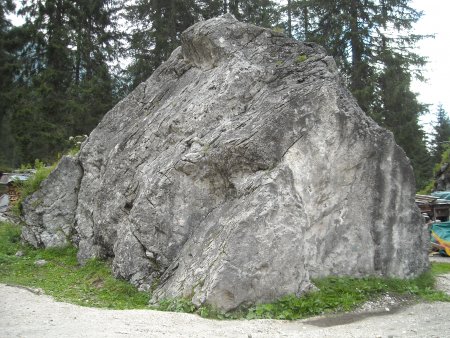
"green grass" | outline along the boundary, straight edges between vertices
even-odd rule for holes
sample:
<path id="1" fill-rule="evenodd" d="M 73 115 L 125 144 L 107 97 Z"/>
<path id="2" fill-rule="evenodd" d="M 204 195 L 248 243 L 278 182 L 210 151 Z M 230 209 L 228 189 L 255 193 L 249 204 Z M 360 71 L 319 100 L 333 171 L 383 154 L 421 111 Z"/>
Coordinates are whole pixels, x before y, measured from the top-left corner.
<path id="1" fill-rule="evenodd" d="M 432 266 L 431 270 L 432 274 L 437 275 L 443 274 L 450 273 L 450 264 L 448 263 L 440 263 L 436 262 L 432 264 Z"/>
<path id="2" fill-rule="evenodd" d="M 307 60 L 307 56 L 303 54 L 299 55 L 298 55 L 295 60 L 295 63 L 302 63 L 306 61 Z"/>
<path id="3" fill-rule="evenodd" d="M 52 296 L 57 300 L 87 306 L 116 309 L 125 309 L 148 308 L 149 293 L 138 292 L 136 288 L 127 282 L 113 278 L 109 267 L 105 262 L 97 260 L 91 260 L 84 266 L 79 265 L 76 258 L 76 249 L 72 247 L 53 249 L 37 249 L 27 246 L 23 246 L 20 242 L 20 227 L 5 223 L 0 223 L 0 283 L 25 286 L 33 288 L 40 288 L 47 294 Z M 40 267 L 36 266 L 35 261 L 45 259 L 48 263 Z M 19 250 L 23 252 L 23 257 L 16 257 L 15 253 Z"/>
<path id="4" fill-rule="evenodd" d="M 300 298 L 295 296 L 286 296 L 272 303 L 257 305 L 246 309 L 242 309 L 229 313 L 224 314 L 208 306 L 197 308 L 187 299 L 166 299 L 161 302 L 158 309 L 166 311 L 197 313 L 203 317 L 219 319 L 281 319 L 294 320 L 327 313 L 344 312 L 353 310 L 364 303 L 378 298 L 383 295 L 388 294 L 415 301 L 450 301 L 450 297 L 444 293 L 434 289 L 435 276 L 450 272 L 450 263 L 433 263 L 431 270 L 414 279 L 405 280 L 401 279 L 368 277 L 366 278 L 332 277 L 317 279 L 313 281 L 318 290 L 307 294 Z"/>
<path id="5" fill-rule="evenodd" d="M 418 300 L 435 301 L 450 301 L 450 297 L 444 293 L 434 289 L 434 271 L 425 273 L 416 279 L 405 280 L 388 278 L 382 278 L 370 277 L 366 278 L 332 277 L 325 278 L 318 280 L 314 280 L 314 284 L 319 288 L 319 291 L 309 293 L 300 298 L 293 296 L 286 296 L 273 303 L 254 306 L 248 310 L 246 318 L 250 319 L 257 318 L 294 319 L 298 319 L 326 313 L 348 311 L 353 310 L 367 301 L 375 299 L 387 293 L 390 294 Z"/>
<path id="6" fill-rule="evenodd" d="M 76 249 L 72 247 L 57 249 L 36 249 L 20 244 L 20 227 L 7 223 L 0 223 L 0 283 L 4 283 L 42 289 L 45 293 L 59 300 L 87 306 L 117 309 L 148 308 L 149 293 L 138 292 L 135 287 L 124 281 L 114 279 L 107 263 L 97 260 L 91 260 L 84 267 L 78 264 L 76 258 Z M 387 293 L 418 301 L 450 301 L 450 297 L 444 293 L 434 289 L 435 276 L 450 272 L 450 263 L 433 263 L 431 270 L 417 278 L 408 280 L 378 278 L 372 277 L 365 278 L 333 277 L 313 280 L 319 290 L 307 294 L 300 298 L 293 296 L 286 296 L 272 303 L 259 305 L 224 314 L 208 306 L 196 307 L 189 300 L 179 298 L 162 300 L 156 309 L 168 311 L 196 313 L 206 318 L 233 319 L 245 318 L 249 319 L 262 318 L 289 319 L 298 319 L 326 313 L 348 311 L 352 310 L 367 301 L 375 299 Z M 36 266 L 34 262 L 42 258 L 48 263 L 41 267 Z M 20 258 L 15 255 L 19 250 L 24 253 Z"/>

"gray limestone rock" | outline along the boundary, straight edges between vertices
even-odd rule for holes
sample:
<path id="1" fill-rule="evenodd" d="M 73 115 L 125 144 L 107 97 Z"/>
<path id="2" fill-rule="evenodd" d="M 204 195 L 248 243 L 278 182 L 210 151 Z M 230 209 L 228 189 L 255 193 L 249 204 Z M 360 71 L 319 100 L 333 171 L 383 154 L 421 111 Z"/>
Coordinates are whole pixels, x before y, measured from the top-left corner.
<path id="1" fill-rule="evenodd" d="M 68 245 L 73 239 L 75 232 L 74 224 L 75 220 L 75 212 L 78 201 L 78 192 L 82 175 L 82 170 L 78 162 L 77 158 L 66 156 L 61 159 L 55 170 L 43 181 L 39 190 L 25 199 L 22 205 L 23 209 L 24 220 L 26 224 L 23 228 L 22 235 L 22 239 L 36 247 L 60 247 Z"/>
<path id="2" fill-rule="evenodd" d="M 331 275 L 412 277 L 424 271 L 428 265 L 426 232 L 414 202 L 414 179 L 409 160 L 395 142 L 391 133 L 381 128 L 363 113 L 342 83 L 334 62 L 321 47 L 311 43 L 299 43 L 276 32 L 239 22 L 229 15 L 195 24 L 182 34 L 182 44 L 153 74 L 107 114 L 82 146 L 77 163 L 68 173 L 59 167 L 56 172 L 61 182 L 74 179 L 68 187 L 72 194 L 81 174 L 77 201 L 65 206 L 46 204 L 47 223 L 36 231 L 35 221 L 26 231 L 35 236 L 23 236 L 33 243 L 46 243 L 42 235 L 54 230 L 45 230 L 60 213 L 67 215 L 77 235 L 78 257 L 81 262 L 92 257 L 112 257 L 114 274 L 144 288 L 156 284 L 152 301 L 167 297 L 186 297 L 198 305 L 207 303 L 222 310 L 230 310 L 239 306 L 270 301 L 287 294 L 299 295 L 312 288 L 310 278 Z M 27 207 L 28 220 L 36 213 Z M 57 196 L 47 183 L 49 193 Z"/>

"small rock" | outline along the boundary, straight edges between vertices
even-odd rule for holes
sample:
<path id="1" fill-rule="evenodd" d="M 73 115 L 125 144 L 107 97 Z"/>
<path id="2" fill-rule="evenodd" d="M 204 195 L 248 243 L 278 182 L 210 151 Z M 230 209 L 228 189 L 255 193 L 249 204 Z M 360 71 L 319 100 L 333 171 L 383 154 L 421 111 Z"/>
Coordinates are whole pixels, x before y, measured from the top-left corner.
<path id="1" fill-rule="evenodd" d="M 31 290 L 34 294 L 39 295 L 45 294 L 44 293 L 43 289 L 39 288 L 36 288 Z"/>
<path id="2" fill-rule="evenodd" d="M 39 267 L 43 266 L 47 264 L 47 261 L 42 259 L 40 260 L 35 261 L 35 263 L 34 264 Z"/>
<path id="3" fill-rule="evenodd" d="M 385 311 L 389 312 L 391 310 L 387 307 L 386 306 Z"/>
<path id="4" fill-rule="evenodd" d="M 151 285 L 144 283 L 145 284 L 141 284 L 138 288 L 138 291 L 145 292 L 149 291 L 151 289 Z"/>
<path id="5" fill-rule="evenodd" d="M 20 251 L 20 250 L 16 252 L 15 255 L 17 257 L 22 257 L 24 255 L 23 251 Z"/>

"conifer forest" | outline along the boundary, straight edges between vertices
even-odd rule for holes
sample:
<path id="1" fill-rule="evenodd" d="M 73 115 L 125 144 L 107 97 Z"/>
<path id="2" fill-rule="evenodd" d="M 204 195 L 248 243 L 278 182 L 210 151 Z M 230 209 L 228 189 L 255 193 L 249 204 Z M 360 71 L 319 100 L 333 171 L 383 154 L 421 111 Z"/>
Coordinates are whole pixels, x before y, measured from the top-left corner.
<path id="1" fill-rule="evenodd" d="M 417 188 L 422 188 L 432 179 L 433 169 L 447 149 L 446 144 L 450 137 L 450 121 L 443 107 L 437 108 L 433 135 L 427 135 L 419 123 L 419 117 L 429 110 L 427 103 L 420 102 L 410 86 L 413 79 L 422 79 L 426 60 L 415 47 L 418 42 L 429 37 L 412 33 L 415 24 L 423 14 L 413 8 L 410 0 L 292 0 L 282 1 L 258 0 L 0 0 L 0 168 L 15 168 L 38 159 L 50 164 L 70 148 L 69 137 L 87 134 L 96 126 L 104 114 L 140 83 L 146 80 L 180 43 L 180 33 L 196 22 L 229 13 L 233 14 L 238 20 L 273 29 L 298 40 L 315 42 L 325 47 L 334 58 L 345 82 L 363 110 L 379 124 L 391 131 L 410 159 L 415 172 Z"/>

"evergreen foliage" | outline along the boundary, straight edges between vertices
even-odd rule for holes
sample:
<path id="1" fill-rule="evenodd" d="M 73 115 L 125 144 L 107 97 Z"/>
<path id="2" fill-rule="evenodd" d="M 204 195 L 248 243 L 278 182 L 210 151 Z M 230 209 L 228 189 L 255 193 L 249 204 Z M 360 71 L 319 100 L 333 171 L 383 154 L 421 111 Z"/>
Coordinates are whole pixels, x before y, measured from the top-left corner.
<path id="1" fill-rule="evenodd" d="M 434 138 L 432 146 L 432 154 L 435 163 L 439 163 L 445 150 L 449 148 L 448 147 L 450 142 L 450 120 L 447 114 L 442 105 L 439 105 L 436 114 L 436 123 L 433 127 L 433 134 Z"/>
<path id="2" fill-rule="evenodd" d="M 89 133 L 96 125 L 105 112 L 115 103 L 114 84 L 108 63 L 116 58 L 117 42 L 120 38 L 114 33 L 117 7 L 115 1 L 97 0 L 92 1 L 82 0 L 40 0 L 24 2 L 18 13 L 25 19 L 25 24 L 13 31 L 16 39 L 12 53 L 16 65 L 9 90 L 1 91 L 10 97 L 2 123 L 2 129 L 9 130 L 11 135 L 9 141 L 14 144 L 13 151 L 6 155 L 8 165 L 17 166 L 21 163 L 32 163 L 37 157 L 49 163 L 68 146 L 68 136 Z"/>
<path id="3" fill-rule="evenodd" d="M 392 131 L 398 144 L 402 147 L 410 159 L 415 172 L 416 180 L 416 185 L 418 189 L 426 185 L 432 175 L 433 163 L 431 156 L 426 145 L 426 136 L 418 121 L 420 115 L 427 109 L 424 105 L 419 103 L 414 92 L 410 91 L 411 79 L 411 75 L 406 69 L 405 62 L 400 54 L 396 54 L 385 50 L 382 57 L 383 67 L 382 71 L 378 74 L 377 81 L 378 87 L 375 95 L 376 99 L 373 105 L 373 111 L 377 112 L 375 118 L 379 124 Z"/>
<path id="4" fill-rule="evenodd" d="M 134 28 L 129 36 L 131 64 L 128 68 L 129 76 L 130 74 L 133 88 L 143 81 L 147 79 L 160 64 L 167 59 L 175 48 L 179 45 L 181 32 L 185 30 L 199 19 L 199 14 L 200 8 L 194 0 L 136 0 L 136 2 L 127 8 L 127 19 Z"/>
<path id="5" fill-rule="evenodd" d="M 427 107 L 419 102 L 410 88 L 412 77 L 416 76 L 421 79 L 421 69 L 425 64 L 425 59 L 414 52 L 415 43 L 426 36 L 413 35 L 410 28 L 421 18 L 421 13 L 412 8 L 409 0 L 338 0 L 334 1 L 316 0 L 292 0 L 290 10 L 295 21 L 291 28 L 297 37 L 316 42 L 325 46 L 334 57 L 351 91 L 364 111 L 382 126 L 392 131 L 398 144 L 403 148 L 410 159 L 416 174 L 417 188 L 422 187 L 430 177 L 432 165 L 430 154 L 426 146 L 426 136 L 418 122 L 419 116 L 427 111 Z"/>
<path id="6" fill-rule="evenodd" d="M 434 149 L 432 158 L 426 146 L 426 136 L 418 122 L 419 115 L 427 111 L 427 106 L 419 102 L 410 88 L 413 76 L 420 78 L 425 59 L 414 52 L 415 43 L 425 37 L 412 34 L 410 29 L 422 14 L 411 7 L 412 0 L 288 0 L 282 7 L 279 1 L 264 0 L 34 0 L 16 1 L 18 13 L 26 22 L 19 27 L 12 27 L 6 15 L 15 9 L 14 0 L 0 0 L 0 165 L 13 167 L 23 163 L 32 163 L 36 157 L 49 163 L 67 147 L 68 136 L 90 133 L 103 115 L 120 98 L 149 77 L 180 43 L 181 32 L 197 21 L 228 13 L 243 21 L 275 29 L 284 29 L 288 35 L 300 40 L 313 41 L 323 45 L 335 59 L 347 85 L 364 111 L 380 124 L 393 132 L 396 139 L 410 158 L 416 174 L 418 188 L 431 177 L 432 162 L 439 159 L 439 149 Z M 120 69 L 118 60 L 128 60 L 126 69 Z"/>
<path id="7" fill-rule="evenodd" d="M 10 13 L 14 11 L 15 7 L 12 0 L 0 0 L 0 166 L 13 167 L 15 163 L 10 158 L 14 158 L 15 148 L 14 139 L 7 122 L 9 118 L 8 113 L 8 107 L 12 104 L 13 87 L 16 65 L 16 60 L 14 55 L 15 45 L 15 35 L 11 23 L 6 16 Z"/>

